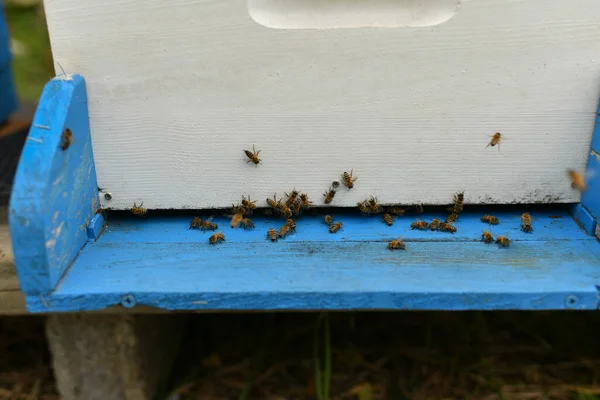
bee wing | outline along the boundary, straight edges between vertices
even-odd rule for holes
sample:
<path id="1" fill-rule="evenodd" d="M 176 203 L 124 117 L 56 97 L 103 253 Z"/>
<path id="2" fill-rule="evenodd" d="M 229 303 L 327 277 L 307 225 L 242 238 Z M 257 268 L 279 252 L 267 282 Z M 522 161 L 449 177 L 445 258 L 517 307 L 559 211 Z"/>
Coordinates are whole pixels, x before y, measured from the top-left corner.
<path id="1" fill-rule="evenodd" d="M 204 222 L 209 222 L 213 220 L 214 216 L 212 216 L 212 215 L 208 217 Z"/>

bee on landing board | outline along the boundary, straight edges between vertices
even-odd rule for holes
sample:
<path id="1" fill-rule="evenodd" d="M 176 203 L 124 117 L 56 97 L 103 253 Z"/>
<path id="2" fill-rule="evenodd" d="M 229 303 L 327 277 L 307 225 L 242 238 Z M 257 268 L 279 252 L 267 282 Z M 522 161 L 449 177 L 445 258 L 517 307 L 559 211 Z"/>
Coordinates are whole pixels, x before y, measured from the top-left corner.
<path id="1" fill-rule="evenodd" d="M 292 211 L 288 206 L 281 202 L 279 204 L 279 209 L 283 215 L 287 218 L 289 218 L 293 216 L 293 212 Z"/>
<path id="2" fill-rule="evenodd" d="M 230 227 L 235 229 L 236 228 L 238 227 L 241 222 L 244 218 L 244 214 L 242 212 L 238 212 L 233 215 L 233 216 L 230 223 Z"/>
<path id="3" fill-rule="evenodd" d="M 383 215 L 383 220 L 388 226 L 392 226 L 393 224 L 393 219 L 391 215 L 386 213 L 386 214 Z"/>
<path id="4" fill-rule="evenodd" d="M 484 231 L 482 234 L 482 241 L 485 243 L 489 244 L 493 242 L 494 240 L 492 233 L 489 231 Z"/>
<path id="5" fill-rule="evenodd" d="M 345 171 L 342 175 L 342 181 L 345 186 L 349 189 L 351 189 L 354 187 L 354 183 L 357 179 L 355 176 L 353 179 L 353 171 L 352 169 L 350 173 L 346 172 Z"/>
<path id="6" fill-rule="evenodd" d="M 337 222 L 333 224 L 329 227 L 329 232 L 331 233 L 335 233 L 342 229 L 343 225 L 341 222 Z"/>
<path id="7" fill-rule="evenodd" d="M 427 222 L 423 221 L 416 221 L 411 224 L 411 230 L 417 229 L 420 230 L 426 230 L 429 228 L 429 224 Z"/>
<path id="8" fill-rule="evenodd" d="M 451 224 L 449 223 L 442 223 L 440 227 L 440 231 L 447 232 L 454 234 L 457 230 L 458 229 Z"/>
<path id="9" fill-rule="evenodd" d="M 502 139 L 502 136 L 500 132 L 496 132 L 492 137 L 490 141 L 486 147 L 484 148 L 491 147 L 489 146 L 493 147 L 497 145 L 498 145 L 498 151 L 500 151 L 500 143 Z"/>
<path id="10" fill-rule="evenodd" d="M 496 242 L 499 246 L 500 247 L 509 247 L 511 242 L 509 238 L 506 236 L 499 236 L 496 238 Z"/>
<path id="11" fill-rule="evenodd" d="M 533 229 L 531 223 L 531 217 L 529 213 L 523 213 L 521 219 L 521 230 L 524 232 L 529 233 L 533 232 Z"/>
<path id="12" fill-rule="evenodd" d="M 242 227 L 245 229 L 251 229 L 255 228 L 255 226 L 250 218 L 243 218 L 241 221 Z"/>
<path id="13" fill-rule="evenodd" d="M 244 150 L 245 155 L 249 158 L 248 159 L 245 163 L 250 163 L 250 162 L 254 163 L 256 168 L 261 161 L 261 160 L 258 156 L 261 150 L 256 151 L 254 146 L 253 144 L 253 149 L 252 151 L 248 150 Z"/>
<path id="14" fill-rule="evenodd" d="M 368 204 L 367 201 L 362 201 L 364 202 L 358 202 L 357 205 L 360 211 L 364 214 L 370 214 L 370 209 Z"/>
<path id="15" fill-rule="evenodd" d="M 138 216 L 143 216 L 147 213 L 147 209 L 142 207 L 143 206 L 143 202 L 138 206 L 134 201 L 134 204 L 132 208 L 130 210 L 131 213 Z"/>
<path id="16" fill-rule="evenodd" d="M 574 170 L 567 170 L 568 174 L 571 180 L 571 187 L 580 191 L 581 192 L 587 190 L 587 184 L 586 186 L 584 175 Z"/>
<path id="17" fill-rule="evenodd" d="M 439 219 L 435 218 L 436 219 L 433 219 L 429 225 L 429 228 L 433 231 L 440 230 L 442 223 Z"/>
<path id="18" fill-rule="evenodd" d="M 290 194 L 285 193 L 285 194 L 287 197 L 287 199 L 285 203 L 286 206 L 290 207 L 293 205 L 297 198 L 299 194 L 299 192 L 294 189 Z"/>
<path id="19" fill-rule="evenodd" d="M 190 225 L 188 229 L 200 229 L 201 225 L 201 221 L 202 222 L 200 217 L 194 217 L 190 223 Z"/>
<path id="20" fill-rule="evenodd" d="M 213 234 L 209 238 L 209 243 L 213 245 L 221 242 L 225 241 L 225 235 L 221 232 Z"/>
<path id="21" fill-rule="evenodd" d="M 329 215 L 325 215 L 324 218 L 324 222 L 329 226 L 331 226 L 333 223 L 333 218 Z"/>
<path id="22" fill-rule="evenodd" d="M 402 237 L 392 241 L 388 243 L 387 248 L 389 250 L 394 250 L 398 249 L 402 250 L 406 250 L 405 244 Z"/>
<path id="23" fill-rule="evenodd" d="M 61 136 L 61 141 L 60 148 L 64 151 L 68 149 L 72 142 L 73 136 L 71 129 L 67 128 L 63 131 L 63 132 Z"/>
<path id="24" fill-rule="evenodd" d="M 278 233 L 278 236 L 281 238 L 285 238 L 287 235 L 291 230 L 290 226 L 286 224 L 284 224 L 280 229 Z"/>
<path id="25" fill-rule="evenodd" d="M 273 242 L 276 242 L 278 239 L 278 233 L 275 229 L 271 228 L 270 228 L 267 233 L 267 238 Z"/>
<path id="26" fill-rule="evenodd" d="M 312 204 L 311 200 L 310 202 L 308 196 L 306 193 L 304 193 L 300 195 L 301 204 L 304 209 L 309 208 L 310 204 Z"/>
<path id="27" fill-rule="evenodd" d="M 491 225 L 495 225 L 499 224 L 499 221 L 497 217 L 489 215 L 484 215 L 484 216 L 480 218 L 481 222 L 487 223 Z"/>
<path id="28" fill-rule="evenodd" d="M 333 200 L 335 196 L 336 192 L 333 188 L 331 188 L 326 192 L 324 194 L 324 198 L 325 196 L 324 203 L 326 204 L 330 204 Z"/>
<path id="29" fill-rule="evenodd" d="M 213 231 L 217 229 L 218 229 L 218 225 L 212 222 L 213 216 L 208 217 L 205 221 L 201 221 L 200 224 L 201 225 L 200 229 L 204 231 L 209 230 Z"/>

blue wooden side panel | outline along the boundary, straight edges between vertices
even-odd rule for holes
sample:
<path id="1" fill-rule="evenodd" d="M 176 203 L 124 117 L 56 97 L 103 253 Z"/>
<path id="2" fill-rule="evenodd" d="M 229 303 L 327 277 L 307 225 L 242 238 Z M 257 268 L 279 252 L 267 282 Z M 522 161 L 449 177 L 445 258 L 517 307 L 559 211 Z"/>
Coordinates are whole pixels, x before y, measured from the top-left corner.
<path id="1" fill-rule="evenodd" d="M 22 290 L 28 294 L 50 292 L 57 284 L 88 239 L 87 227 L 99 207 L 99 201 L 88 118 L 86 89 L 83 78 L 78 75 L 53 79 L 45 87 L 17 169 L 10 201 L 9 224 L 16 266 Z M 64 151 L 62 133 L 67 127 L 72 131 L 73 137 L 70 145 Z"/>
<path id="2" fill-rule="evenodd" d="M 596 121 L 591 144 L 591 149 L 596 152 L 600 154 L 600 101 L 599 104 L 597 111 L 596 116 L 595 122 Z"/>
<path id="3" fill-rule="evenodd" d="M 3 11 L 3 5 L 1 0 L 0 1 L 0 124 L 6 121 L 10 115 L 17 109 L 17 101 L 14 83 L 10 64 L 11 60 L 11 56 L 9 44 L 9 39 L 8 28 Z"/>

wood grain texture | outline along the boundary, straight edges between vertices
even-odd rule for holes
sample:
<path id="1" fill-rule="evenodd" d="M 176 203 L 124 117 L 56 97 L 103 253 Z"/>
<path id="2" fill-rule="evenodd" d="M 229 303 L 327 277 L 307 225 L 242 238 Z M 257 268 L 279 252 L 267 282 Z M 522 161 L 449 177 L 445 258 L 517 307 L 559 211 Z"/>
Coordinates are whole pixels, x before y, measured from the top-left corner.
<path id="1" fill-rule="evenodd" d="M 359 179 L 355 191 L 340 191 L 333 204 L 348 206 L 372 193 L 384 203 L 447 203 L 455 190 L 467 190 L 467 203 L 575 202 L 580 196 L 570 188 L 565 168 L 585 169 L 600 85 L 600 2 L 593 0 L 562 2 L 547 0 L 494 0 L 462 1 L 457 14 L 441 25 L 420 28 L 297 30 L 269 29 L 252 21 L 245 0 L 204 1 L 110 0 L 99 3 L 92 0 L 45 1 L 54 58 L 70 73 L 83 74 L 89 89 L 89 113 L 99 185 L 113 196 L 102 205 L 122 210 L 142 201 L 147 208 L 222 208 L 238 201 L 243 192 L 259 199 L 297 187 L 316 198 L 344 171 L 353 168 Z M 242 151 L 254 145 L 260 150 L 265 165 L 247 166 Z M 484 147 L 495 130 L 506 136 L 500 151 Z"/>
<path id="2" fill-rule="evenodd" d="M 464 212 L 458 225 L 460 234 L 454 235 L 409 230 L 411 218 L 404 218 L 389 228 L 376 218 L 337 216 L 344 224 L 344 230 L 331 235 L 317 217 L 298 220 L 297 233 L 274 244 L 265 238 L 266 228 L 282 222 L 256 217 L 257 230 L 251 232 L 224 227 L 226 242 L 215 246 L 208 244 L 208 234 L 188 229 L 189 218 L 109 219 L 109 225 L 97 241 L 85 247 L 55 291 L 44 296 L 27 296 L 27 304 L 31 312 L 67 312 L 99 310 L 127 302 L 127 306 L 136 305 L 171 310 L 199 310 L 422 309 L 454 310 L 477 309 L 595 309 L 598 302 L 597 286 L 600 282 L 600 246 L 595 238 L 586 234 L 563 211 L 554 209 L 533 213 L 534 232 L 529 234 L 518 231 L 519 213 L 500 215 L 502 223 L 492 229 L 494 235 L 507 234 L 513 241 L 510 247 L 504 249 L 479 241 L 483 224 L 476 218 L 479 214 Z M 388 251 L 387 242 L 402 235 L 406 238 L 406 251 Z"/>

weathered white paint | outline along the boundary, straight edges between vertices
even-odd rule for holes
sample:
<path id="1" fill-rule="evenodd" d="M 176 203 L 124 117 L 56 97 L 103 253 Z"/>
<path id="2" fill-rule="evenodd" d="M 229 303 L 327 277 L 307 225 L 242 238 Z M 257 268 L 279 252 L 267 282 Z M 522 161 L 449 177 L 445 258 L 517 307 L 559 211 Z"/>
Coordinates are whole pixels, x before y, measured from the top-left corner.
<path id="1" fill-rule="evenodd" d="M 321 202 L 323 190 L 345 170 L 353 169 L 359 178 L 353 191 L 340 190 L 333 205 L 351 205 L 373 193 L 383 202 L 447 203 L 456 190 L 467 190 L 466 201 L 488 203 L 578 201 L 578 194 L 569 187 L 566 168 L 585 169 L 600 83 L 600 2 L 596 0 L 463 0 L 457 12 L 445 23 L 425 28 L 303 29 L 270 29 L 253 21 L 245 0 L 200 1 L 196 0 L 45 0 L 54 57 L 68 73 L 82 73 L 88 84 L 90 117 L 99 186 L 112 193 L 112 201 L 103 201 L 105 207 L 128 208 L 136 201 L 150 208 L 196 208 L 228 206 L 246 193 L 259 200 L 296 187 Z M 242 150 L 256 144 L 265 165 L 247 165 Z M 500 151 L 484 147 L 495 130 L 506 135 Z"/>

